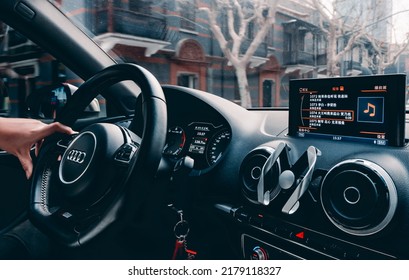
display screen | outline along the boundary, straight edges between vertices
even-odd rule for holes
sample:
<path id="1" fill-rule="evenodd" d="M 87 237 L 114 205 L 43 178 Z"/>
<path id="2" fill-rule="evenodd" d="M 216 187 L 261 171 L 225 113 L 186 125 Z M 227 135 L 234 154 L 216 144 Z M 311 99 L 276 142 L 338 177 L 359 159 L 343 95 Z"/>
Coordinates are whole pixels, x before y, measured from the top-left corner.
<path id="1" fill-rule="evenodd" d="M 351 77 L 295 80 L 290 80 L 289 119 L 289 135 L 299 137 L 317 137 L 341 141 L 356 141 L 369 143 L 377 145 L 403 146 L 405 141 L 404 137 L 405 117 L 405 98 L 406 76 L 402 74 L 390 75 L 364 76 Z"/>
<path id="2" fill-rule="evenodd" d="M 204 154 L 209 137 L 210 132 L 212 131 L 214 127 L 212 125 L 204 123 L 195 123 L 190 126 L 193 128 L 193 135 L 191 143 L 189 147 L 189 152 L 195 154 Z"/>

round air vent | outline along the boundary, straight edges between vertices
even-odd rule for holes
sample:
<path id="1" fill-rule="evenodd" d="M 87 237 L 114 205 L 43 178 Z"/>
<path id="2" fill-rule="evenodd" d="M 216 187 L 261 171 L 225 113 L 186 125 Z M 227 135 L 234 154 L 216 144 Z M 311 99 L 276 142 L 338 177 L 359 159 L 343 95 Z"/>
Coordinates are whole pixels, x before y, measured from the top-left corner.
<path id="1" fill-rule="evenodd" d="M 250 152 L 244 159 L 240 169 L 240 174 L 242 181 L 243 185 L 242 189 L 244 194 L 246 198 L 253 202 L 257 203 L 257 186 L 260 178 L 262 174 L 262 169 L 269 156 L 274 153 L 274 149 L 270 147 L 259 147 Z M 275 163 L 273 167 L 270 172 L 271 174 L 264 179 L 267 180 L 266 185 L 271 186 L 271 196 L 277 195 L 278 193 L 272 190 L 278 186 L 278 180 L 280 172 L 280 168 L 278 163 Z M 275 197 L 271 197 L 272 200 Z"/>
<path id="2" fill-rule="evenodd" d="M 324 178 L 321 190 L 321 200 L 324 211 L 332 223 L 344 232 L 358 236 L 365 236 L 374 234 L 380 231 L 386 227 L 392 219 L 397 206 L 397 193 L 396 188 L 391 178 L 383 168 L 372 162 L 358 159 L 344 161 L 333 167 Z"/>

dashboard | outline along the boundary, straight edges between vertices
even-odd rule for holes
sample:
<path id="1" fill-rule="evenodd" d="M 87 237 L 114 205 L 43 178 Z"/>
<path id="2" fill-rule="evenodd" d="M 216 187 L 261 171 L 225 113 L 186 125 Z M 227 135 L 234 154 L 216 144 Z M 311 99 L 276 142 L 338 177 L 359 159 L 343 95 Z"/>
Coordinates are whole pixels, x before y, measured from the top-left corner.
<path id="1" fill-rule="evenodd" d="M 296 134 L 290 132 L 289 121 L 294 113 L 289 110 L 247 110 L 217 96 L 196 90 L 172 86 L 164 86 L 168 109 L 168 135 L 162 157 L 175 163 L 182 158 L 189 157 L 194 160 L 194 165 L 184 184 L 196 190 L 194 195 L 199 196 L 202 217 L 195 218 L 206 220 L 210 208 L 217 215 L 213 218 L 221 221 L 219 226 L 225 227 L 225 240 L 238 252 L 239 258 L 250 259 L 409 259 L 409 150 L 404 136 L 402 145 L 376 143 L 380 134 L 370 141 L 355 141 L 330 137 L 300 137 L 297 123 Z M 396 135 L 389 138 L 392 143 L 399 143 L 392 139 L 401 135 L 407 125 L 403 113 L 402 127 L 396 129 Z M 394 124 L 393 118 L 389 117 L 389 126 Z M 215 229 L 221 238 L 219 229 Z"/>
<path id="2" fill-rule="evenodd" d="M 180 91 L 173 88 L 171 96 L 167 101 L 169 109 L 167 139 L 163 152 L 163 156 L 171 162 L 175 162 L 187 156 L 193 160 L 194 164 L 192 172 L 193 175 L 199 175 L 210 171 L 223 157 L 230 143 L 232 136 L 232 131 L 228 121 L 216 110 L 207 104 L 191 96 L 179 92 L 175 93 L 173 90 Z"/>

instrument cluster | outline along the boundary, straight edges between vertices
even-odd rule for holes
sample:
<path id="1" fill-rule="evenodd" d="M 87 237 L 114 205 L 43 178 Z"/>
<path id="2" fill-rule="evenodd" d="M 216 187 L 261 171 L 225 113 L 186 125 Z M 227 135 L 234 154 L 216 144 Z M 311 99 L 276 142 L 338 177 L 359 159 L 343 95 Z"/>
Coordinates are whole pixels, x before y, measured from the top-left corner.
<path id="1" fill-rule="evenodd" d="M 194 170 L 204 170 L 213 166 L 222 158 L 230 142 L 232 134 L 230 128 L 226 125 L 220 125 L 204 122 L 193 122 L 186 125 L 173 125 L 168 128 L 166 143 L 163 152 L 164 156 L 173 159 L 179 159 L 185 156 L 188 156 L 194 159 Z"/>

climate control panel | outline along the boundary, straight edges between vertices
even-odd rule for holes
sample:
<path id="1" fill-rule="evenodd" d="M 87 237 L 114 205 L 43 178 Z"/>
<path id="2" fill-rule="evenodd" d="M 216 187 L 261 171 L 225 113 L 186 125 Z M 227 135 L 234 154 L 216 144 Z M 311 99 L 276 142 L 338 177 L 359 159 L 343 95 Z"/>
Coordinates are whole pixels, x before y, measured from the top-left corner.
<path id="1" fill-rule="evenodd" d="M 243 207 L 236 208 L 231 207 L 229 213 L 244 229 L 241 239 L 242 244 L 243 258 L 248 259 L 262 260 L 269 259 L 345 259 L 350 260 L 383 259 L 395 259 L 395 256 L 391 255 L 350 242 L 345 241 L 329 235 L 321 233 L 311 229 L 287 222 L 277 218 L 250 211 Z M 228 210 L 227 205 L 222 209 Z"/>

